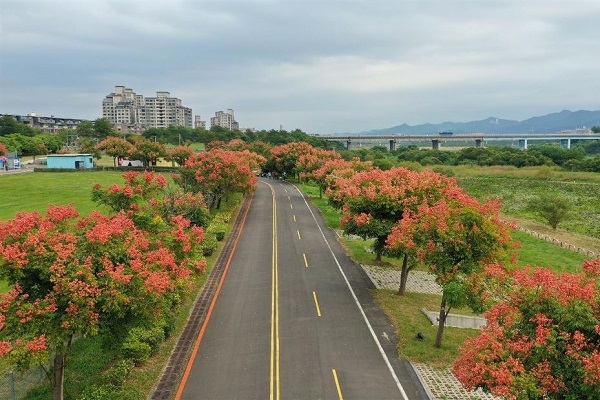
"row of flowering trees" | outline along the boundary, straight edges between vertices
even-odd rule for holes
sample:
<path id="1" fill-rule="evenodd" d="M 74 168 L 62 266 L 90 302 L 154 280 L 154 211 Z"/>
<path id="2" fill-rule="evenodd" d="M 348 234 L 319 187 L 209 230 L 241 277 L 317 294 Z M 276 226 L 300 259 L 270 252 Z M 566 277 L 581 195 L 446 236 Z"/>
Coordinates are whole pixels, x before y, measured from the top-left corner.
<path id="1" fill-rule="evenodd" d="M 257 178 L 252 171 L 266 160 L 255 153 L 215 149 L 201 154 L 181 156 L 181 174 L 172 176 L 177 185 L 168 185 L 164 176 L 150 172 L 126 172 L 124 185 L 114 184 L 106 188 L 96 185 L 92 190 L 92 198 L 109 213 L 105 216 L 96 210 L 86 217 L 80 217 L 73 206 L 50 206 L 44 215 L 37 212 L 20 213 L 13 219 L 0 223 L 0 278 L 13 286 L 10 292 L 0 297 L 0 356 L 23 370 L 33 365 L 44 365 L 48 359 L 53 360 L 46 372 L 55 399 L 63 399 L 65 363 L 75 337 L 105 334 L 113 343 L 128 343 L 130 332 L 150 332 L 164 339 L 173 329 L 173 311 L 187 294 L 194 276 L 205 272 L 206 264 L 202 254 L 205 227 L 210 223 L 212 210 L 218 207 L 222 196 L 253 190 Z M 109 138 L 101 146 L 112 143 L 112 156 L 125 156 L 131 144 L 118 138 Z M 135 344 L 128 348 L 129 354 L 139 354 L 144 343 Z"/>
<path id="2" fill-rule="evenodd" d="M 82 219 L 72 206 L 49 206 L 44 216 L 37 212 L 20 213 L 13 219 L 0 223 L 0 277 L 14 286 L 0 301 L 0 354 L 22 369 L 52 357 L 53 367 L 47 371 L 55 400 L 63 397 L 64 365 L 75 336 L 93 336 L 102 331 L 116 341 L 123 340 L 129 328 L 159 326 L 169 330 L 170 311 L 177 306 L 193 274 L 205 271 L 205 263 L 199 250 L 204 235 L 202 226 L 193 225 L 185 217 L 162 211 L 160 202 L 153 201 L 166 187 L 166 180 L 161 175 L 129 173 L 124 186 L 114 185 L 104 190 L 94 187 L 97 200 L 113 210 L 108 216 L 95 211 Z"/>
<path id="3" fill-rule="evenodd" d="M 56 400 L 62 397 L 62 383 L 65 359 L 74 336 L 110 332 L 115 338 L 124 337 L 128 328 L 143 326 L 168 326 L 169 311 L 178 304 L 194 274 L 204 272 L 205 266 L 200 250 L 206 227 L 215 209 L 232 194 L 249 192 L 256 186 L 256 170 L 271 171 L 314 181 L 341 212 L 341 227 L 347 233 L 373 240 L 377 259 L 386 254 L 402 258 L 402 281 L 399 291 L 403 293 L 409 271 L 419 262 L 428 266 L 443 289 L 436 346 L 441 346 L 445 318 L 454 306 L 469 305 L 476 311 L 487 310 L 488 325 L 465 348 L 453 371 L 467 388 L 481 387 L 496 394 L 517 399 L 568 398 L 600 398 L 600 293 L 596 279 L 600 274 L 600 260 L 587 262 L 582 273 L 557 276 L 545 269 L 524 270 L 513 267 L 516 245 L 510 237 L 511 226 L 499 220 L 499 201 L 481 203 L 464 193 L 453 179 L 428 171 L 416 172 L 399 167 L 383 171 L 357 159 L 344 160 L 335 152 L 317 149 L 305 143 L 291 143 L 273 148 L 260 142 L 248 143 L 237 140 L 208 144 L 206 152 L 196 154 L 182 148 L 176 161 L 182 166 L 173 179 L 179 187 L 169 188 L 164 177 L 150 173 L 125 173 L 125 184 L 93 188 L 92 197 L 111 212 L 107 217 L 95 212 L 81 219 L 72 207 L 50 207 L 44 217 L 37 213 L 19 213 L 15 219 L 0 224 L 0 277 L 15 285 L 12 291 L 0 299 L 0 354 L 23 368 L 54 354 L 52 383 Z M 112 149 L 101 143 L 106 153 L 118 158 L 129 147 L 118 138 L 110 138 Z"/>
<path id="4" fill-rule="evenodd" d="M 326 188 L 330 203 L 341 210 L 340 227 L 347 233 L 374 240 L 373 248 L 378 262 L 385 253 L 403 258 L 400 294 L 404 292 L 409 271 L 419 262 L 429 265 L 443 291 L 440 307 L 438 332 L 435 345 L 440 348 L 446 317 L 452 308 L 468 304 L 476 311 L 482 311 L 483 303 L 477 300 L 480 289 L 472 285 L 469 276 L 482 270 L 484 265 L 510 258 L 514 244 L 509 236 L 510 226 L 501 222 L 498 216 L 499 204 L 492 202 L 481 204 L 462 191 L 455 180 L 430 171 L 417 172 L 402 168 L 394 168 L 384 171 L 357 160 L 348 162 L 335 158 L 327 161 L 328 152 L 315 151 L 314 155 L 303 155 L 299 164 L 304 178 L 313 179 Z"/>
<path id="5" fill-rule="evenodd" d="M 296 160 L 293 168 L 302 179 L 315 181 L 328 195 L 330 203 L 342 211 L 340 227 L 347 233 L 374 240 L 373 248 L 378 260 L 385 254 L 403 258 L 400 294 L 404 291 L 408 272 L 417 262 L 427 266 L 443 289 L 435 347 L 440 346 L 446 316 L 452 307 L 467 305 L 477 312 L 486 310 L 487 325 L 482 328 L 479 335 L 465 343 L 461 357 L 455 362 L 454 373 L 468 390 L 480 387 L 489 392 L 510 399 L 600 399 L 600 259 L 584 262 L 581 273 L 555 273 L 546 268 L 517 268 L 514 263 L 518 246 L 510 237 L 511 225 L 499 220 L 500 202 L 490 200 L 482 204 L 464 193 L 454 180 L 429 171 L 416 172 L 397 167 L 383 172 L 360 160 L 347 161 L 325 151 L 295 145 L 296 155 L 285 154 L 278 157 L 283 161 Z"/>
<path id="6" fill-rule="evenodd" d="M 151 162 L 155 162 L 160 158 L 164 158 L 169 161 L 173 161 L 179 165 L 183 165 L 187 159 L 194 154 L 194 150 L 188 146 L 178 146 L 168 149 L 161 143 L 152 141 L 146 139 L 134 137 L 133 142 L 117 137 L 108 137 L 96 145 L 94 149 L 114 158 L 115 168 L 117 158 L 133 159 L 142 161 L 145 166 L 149 166 Z"/>

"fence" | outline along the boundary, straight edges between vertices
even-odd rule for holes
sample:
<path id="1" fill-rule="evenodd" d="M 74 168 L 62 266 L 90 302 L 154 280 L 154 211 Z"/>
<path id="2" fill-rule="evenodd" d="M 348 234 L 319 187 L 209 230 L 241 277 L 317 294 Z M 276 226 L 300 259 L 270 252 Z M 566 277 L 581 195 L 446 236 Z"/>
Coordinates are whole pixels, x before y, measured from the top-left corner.
<path id="1" fill-rule="evenodd" d="M 45 377 L 43 367 L 38 367 L 23 373 L 17 372 L 10 372 L 0 375 L 0 399 L 15 400 L 22 399 L 26 394 L 28 390 L 42 382 Z"/>
<path id="2" fill-rule="evenodd" d="M 594 251 L 588 250 L 580 247 L 555 238 L 545 234 L 539 233 L 523 227 L 518 227 L 519 230 L 537 238 L 542 239 L 563 248 L 567 249 L 583 254 L 592 258 L 599 256 Z"/>

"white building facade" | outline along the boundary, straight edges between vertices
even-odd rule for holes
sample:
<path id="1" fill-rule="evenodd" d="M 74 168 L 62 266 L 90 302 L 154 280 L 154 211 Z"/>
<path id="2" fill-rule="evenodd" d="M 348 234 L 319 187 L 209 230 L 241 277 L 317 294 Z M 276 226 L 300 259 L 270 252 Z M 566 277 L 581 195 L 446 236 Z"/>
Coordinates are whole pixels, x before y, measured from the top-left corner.
<path id="1" fill-rule="evenodd" d="M 200 115 L 196 115 L 194 121 L 194 126 L 195 128 L 199 128 L 206 129 L 206 121 L 202 119 Z"/>
<path id="2" fill-rule="evenodd" d="M 165 128 L 169 126 L 182 126 L 192 128 L 192 108 L 184 107 L 181 100 L 170 96 L 170 92 L 162 91 L 157 92 L 156 97 L 146 97 L 134 93 L 132 89 L 121 86 L 115 86 L 115 92 L 106 96 L 102 102 L 102 116 L 108 120 L 117 130 L 125 132 L 140 132 L 149 128 Z"/>
<path id="3" fill-rule="evenodd" d="M 215 113 L 215 117 L 211 117 L 210 122 L 211 120 L 211 127 L 216 126 L 220 126 L 228 129 L 235 130 L 239 130 L 239 122 L 235 121 L 234 112 L 232 109 L 228 109 L 226 112 L 222 111 L 218 111 Z"/>

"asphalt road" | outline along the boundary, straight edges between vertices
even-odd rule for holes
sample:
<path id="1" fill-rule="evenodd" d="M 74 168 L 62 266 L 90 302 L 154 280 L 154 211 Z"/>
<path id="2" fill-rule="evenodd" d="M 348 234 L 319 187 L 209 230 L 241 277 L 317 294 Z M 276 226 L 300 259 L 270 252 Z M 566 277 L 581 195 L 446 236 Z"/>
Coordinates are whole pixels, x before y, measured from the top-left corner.
<path id="1" fill-rule="evenodd" d="M 395 356 L 394 329 L 368 295 L 369 282 L 359 267 L 346 257 L 333 232 L 326 228 L 317 212 L 311 208 L 297 189 L 290 183 L 272 180 L 261 180 L 213 310 L 189 370 L 180 387 L 178 398 L 185 399 L 414 399 L 427 399 L 411 368 Z"/>

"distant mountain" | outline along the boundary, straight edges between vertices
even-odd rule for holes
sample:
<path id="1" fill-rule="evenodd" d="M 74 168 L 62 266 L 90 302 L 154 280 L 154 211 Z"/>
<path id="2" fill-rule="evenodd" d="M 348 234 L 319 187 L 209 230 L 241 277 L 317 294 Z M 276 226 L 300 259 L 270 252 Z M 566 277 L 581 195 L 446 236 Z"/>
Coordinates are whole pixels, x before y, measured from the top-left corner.
<path id="1" fill-rule="evenodd" d="M 585 127 L 590 128 L 594 126 L 600 126 L 600 111 L 589 111 L 585 110 L 575 111 L 563 110 L 563 111 L 542 116 L 533 117 L 526 120 L 520 121 L 503 119 L 495 117 L 490 117 L 483 120 L 467 122 L 445 122 L 437 124 L 425 124 L 412 126 L 404 124 L 388 128 L 371 130 L 358 133 L 364 135 L 399 134 L 436 134 L 439 132 L 447 131 L 457 133 L 472 133 L 476 132 L 483 133 L 552 133 Z"/>

